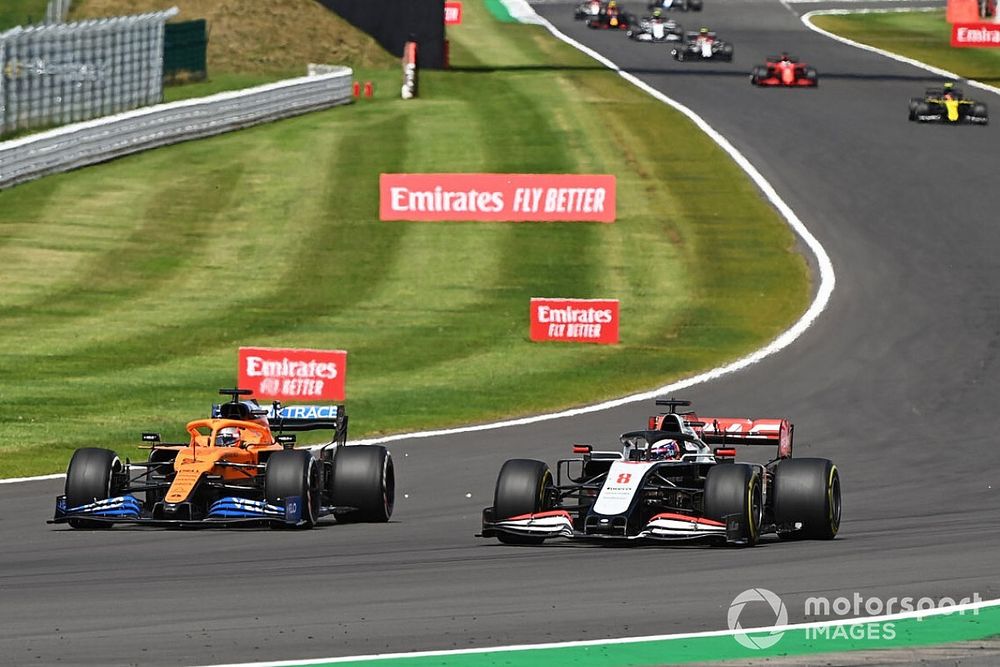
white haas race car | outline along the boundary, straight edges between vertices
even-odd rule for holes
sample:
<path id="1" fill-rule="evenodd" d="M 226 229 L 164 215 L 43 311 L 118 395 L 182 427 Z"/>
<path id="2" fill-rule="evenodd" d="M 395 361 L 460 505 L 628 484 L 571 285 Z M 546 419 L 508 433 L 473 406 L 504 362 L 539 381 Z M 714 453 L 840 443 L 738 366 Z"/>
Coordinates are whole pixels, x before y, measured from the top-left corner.
<path id="1" fill-rule="evenodd" d="M 715 32 L 702 28 L 699 32 L 686 32 L 684 43 L 671 50 L 671 54 L 677 61 L 696 60 L 716 60 L 731 62 L 734 56 L 734 48 L 732 44 L 718 38 Z"/>
<path id="2" fill-rule="evenodd" d="M 636 26 L 630 27 L 626 34 L 628 38 L 640 42 L 653 43 L 677 42 L 682 40 L 684 33 L 682 27 L 675 21 L 654 15 L 640 20 Z"/>
<path id="3" fill-rule="evenodd" d="M 793 426 L 787 419 L 701 418 L 692 412 L 677 413 L 676 408 L 691 405 L 687 400 L 656 400 L 669 411 L 649 418 L 648 429 L 621 434 L 622 451 L 597 451 L 590 445 L 573 445 L 577 457 L 558 461 L 555 478 L 546 462 L 527 459 L 508 459 L 499 472 L 493 505 L 483 510 L 481 537 L 495 537 L 504 544 L 535 545 L 553 537 L 590 541 L 697 541 L 753 547 L 764 534 L 774 534 L 783 539 L 834 539 L 839 529 L 841 513 L 840 473 L 831 461 L 821 458 L 792 458 Z M 776 447 L 776 457 L 764 464 L 735 462 L 736 445 L 770 445 Z"/>

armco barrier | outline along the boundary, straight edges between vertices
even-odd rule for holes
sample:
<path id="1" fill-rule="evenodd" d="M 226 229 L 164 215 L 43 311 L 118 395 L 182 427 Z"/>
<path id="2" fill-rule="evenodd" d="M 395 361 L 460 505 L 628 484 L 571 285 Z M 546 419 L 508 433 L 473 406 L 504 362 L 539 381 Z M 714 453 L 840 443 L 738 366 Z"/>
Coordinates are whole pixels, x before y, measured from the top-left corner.
<path id="1" fill-rule="evenodd" d="M 353 70 L 339 66 L 332 73 L 287 80 L 254 88 L 140 109 L 113 116 L 87 121 L 0 143 L 0 189 L 50 174 L 61 172 L 161 146 L 213 135 L 351 102 Z"/>

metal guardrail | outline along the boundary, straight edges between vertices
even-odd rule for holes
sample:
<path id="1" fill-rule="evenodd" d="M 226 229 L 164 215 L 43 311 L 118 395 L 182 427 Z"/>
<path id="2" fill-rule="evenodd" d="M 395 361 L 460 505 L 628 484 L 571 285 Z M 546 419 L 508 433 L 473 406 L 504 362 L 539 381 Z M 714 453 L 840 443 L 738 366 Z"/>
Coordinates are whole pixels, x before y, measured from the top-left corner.
<path id="1" fill-rule="evenodd" d="M 113 116 L 87 121 L 0 143 L 0 189 L 8 187 L 46 175 L 66 171 L 161 146 L 209 136 L 351 102 L 353 70 L 340 66 L 332 73 L 293 79 L 254 88 L 135 110 Z"/>

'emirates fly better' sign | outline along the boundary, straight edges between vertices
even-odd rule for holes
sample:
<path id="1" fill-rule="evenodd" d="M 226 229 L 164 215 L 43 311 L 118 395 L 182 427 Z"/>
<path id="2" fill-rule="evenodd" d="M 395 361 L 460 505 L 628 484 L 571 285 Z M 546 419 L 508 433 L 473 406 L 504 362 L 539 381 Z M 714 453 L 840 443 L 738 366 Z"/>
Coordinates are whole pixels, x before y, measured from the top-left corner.
<path id="1" fill-rule="evenodd" d="M 584 342 L 604 344 L 615 344 L 619 342 L 619 300 L 536 298 L 532 298 L 530 308 L 530 340 L 535 341 L 557 341 Z"/>
<path id="2" fill-rule="evenodd" d="M 380 220 L 437 221 L 576 221 L 614 222 L 616 213 L 616 181 L 614 175 L 437 173 L 433 174 L 380 174 Z"/>
<path id="3" fill-rule="evenodd" d="M 321 400 L 340 401 L 345 399 L 345 385 L 347 352 L 343 350 L 329 350 L 241 347 L 239 351 L 239 387 L 253 390 L 254 397 L 281 400 L 293 399 L 303 401 Z"/>
<path id="4" fill-rule="evenodd" d="M 1000 24 L 980 23 L 956 23 L 952 25 L 951 47 L 985 47 L 1000 48 Z"/>

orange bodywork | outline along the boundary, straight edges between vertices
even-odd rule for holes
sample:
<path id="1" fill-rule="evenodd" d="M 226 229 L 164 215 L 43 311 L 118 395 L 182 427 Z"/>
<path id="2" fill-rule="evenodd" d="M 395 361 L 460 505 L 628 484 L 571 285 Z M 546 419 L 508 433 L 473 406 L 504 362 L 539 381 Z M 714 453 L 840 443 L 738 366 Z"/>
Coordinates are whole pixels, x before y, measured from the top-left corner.
<path id="1" fill-rule="evenodd" d="M 204 474 L 215 474 L 226 480 L 244 480 L 257 474 L 256 468 L 236 467 L 217 465 L 222 462 L 250 466 L 259 465 L 259 452 L 279 450 L 283 447 L 276 442 L 268 426 L 254 422 L 229 419 L 201 419 L 189 422 L 186 426 L 190 439 L 188 446 L 165 446 L 156 448 L 179 451 L 173 463 L 176 475 L 165 497 L 167 503 L 178 503 L 187 501 Z M 234 444 L 220 444 L 216 442 L 222 429 L 236 429 L 240 435 Z"/>

